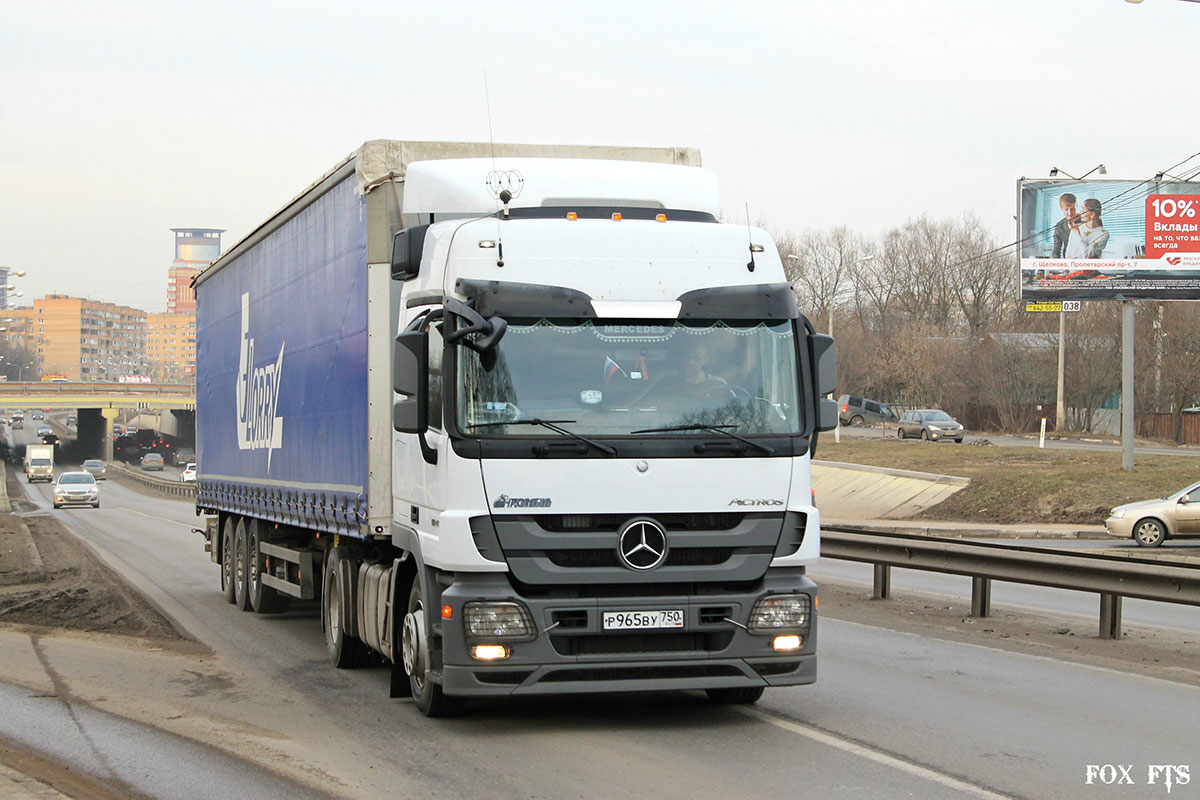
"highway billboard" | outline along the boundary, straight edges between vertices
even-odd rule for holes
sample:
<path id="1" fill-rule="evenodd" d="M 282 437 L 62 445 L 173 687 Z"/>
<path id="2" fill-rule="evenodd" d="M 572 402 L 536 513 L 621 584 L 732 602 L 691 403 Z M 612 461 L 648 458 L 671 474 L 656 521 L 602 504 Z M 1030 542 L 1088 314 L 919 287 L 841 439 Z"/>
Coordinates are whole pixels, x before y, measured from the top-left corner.
<path id="1" fill-rule="evenodd" d="M 1171 180 L 1145 181 L 1052 179 L 1032 180 L 1018 181 L 1019 285 L 1021 298 L 1026 301 L 1076 299 L 1200 299 L 1200 183 Z"/>

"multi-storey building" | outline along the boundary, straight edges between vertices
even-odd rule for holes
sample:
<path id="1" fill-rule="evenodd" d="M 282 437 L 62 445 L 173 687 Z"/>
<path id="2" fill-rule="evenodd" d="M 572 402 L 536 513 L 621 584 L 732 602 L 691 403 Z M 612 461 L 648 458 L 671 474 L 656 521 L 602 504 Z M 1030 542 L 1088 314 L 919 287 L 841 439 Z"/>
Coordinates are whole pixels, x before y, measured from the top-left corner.
<path id="1" fill-rule="evenodd" d="M 61 375 L 73 381 L 117 381 L 123 375 L 148 375 L 145 353 L 146 311 L 115 304 L 58 294 L 51 294 L 34 301 L 30 310 L 30 348 L 41 362 L 41 373 Z"/>
<path id="2" fill-rule="evenodd" d="M 171 229 L 175 236 L 175 258 L 168 272 L 167 313 L 186 313 L 195 311 L 195 294 L 191 282 L 199 272 L 218 258 L 220 253 L 222 229 L 198 228 Z"/>
<path id="3" fill-rule="evenodd" d="M 191 382 L 194 378 L 196 317 L 194 313 L 168 313 L 147 313 L 145 345 L 147 362 L 154 382 L 169 383 Z"/>

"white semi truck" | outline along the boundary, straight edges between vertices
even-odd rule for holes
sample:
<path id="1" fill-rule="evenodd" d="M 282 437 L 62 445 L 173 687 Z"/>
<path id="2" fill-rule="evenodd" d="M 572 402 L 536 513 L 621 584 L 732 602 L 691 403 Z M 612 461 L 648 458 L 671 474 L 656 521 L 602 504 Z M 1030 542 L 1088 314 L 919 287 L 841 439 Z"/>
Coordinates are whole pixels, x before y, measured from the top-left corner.
<path id="1" fill-rule="evenodd" d="M 215 515 L 205 533 L 228 599 L 246 611 L 279 612 L 292 597 L 319 598 L 328 654 L 335 667 L 356 667 L 371 650 L 392 665 L 392 695 L 410 695 L 426 715 L 449 714 L 463 698 L 583 692 L 703 689 L 718 702 L 754 702 L 765 688 L 815 681 L 817 592 L 805 572 L 819 554 L 819 515 L 812 502 L 810 464 L 819 432 L 836 426 L 834 346 L 800 315 L 771 238 L 760 229 L 720 222 L 717 182 L 691 149 L 542 148 L 382 141 L 368 143 L 219 259 L 198 278 L 198 511 Z"/>

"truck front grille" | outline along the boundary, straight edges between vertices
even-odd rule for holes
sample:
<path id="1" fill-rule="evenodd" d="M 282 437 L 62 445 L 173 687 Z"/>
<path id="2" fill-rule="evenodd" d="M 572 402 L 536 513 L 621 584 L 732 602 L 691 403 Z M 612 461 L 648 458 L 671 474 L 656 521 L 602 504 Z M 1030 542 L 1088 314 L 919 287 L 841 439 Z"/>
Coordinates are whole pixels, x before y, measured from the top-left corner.
<path id="1" fill-rule="evenodd" d="M 627 514 L 558 514 L 538 515 L 534 517 L 539 527 L 548 532 L 615 532 L 625 523 L 635 516 L 645 515 Z M 741 523 L 746 514 L 738 512 L 723 513 L 671 513 L 650 515 L 668 531 L 730 531 Z"/>
<path id="2" fill-rule="evenodd" d="M 619 567 L 619 563 L 615 548 L 593 548 L 573 550 L 548 550 L 542 552 L 555 566 L 573 568 Z M 722 564 L 729 560 L 735 549 L 730 547 L 712 547 L 710 548 L 677 548 L 669 551 L 663 566 L 706 566 Z"/>

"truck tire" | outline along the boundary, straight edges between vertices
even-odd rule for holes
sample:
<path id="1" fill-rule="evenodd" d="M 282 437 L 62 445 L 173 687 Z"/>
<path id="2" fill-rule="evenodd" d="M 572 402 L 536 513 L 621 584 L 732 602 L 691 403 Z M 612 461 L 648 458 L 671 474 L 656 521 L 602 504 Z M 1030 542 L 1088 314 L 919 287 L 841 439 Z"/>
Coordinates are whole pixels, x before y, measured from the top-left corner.
<path id="1" fill-rule="evenodd" d="M 446 696 L 442 691 L 442 687 L 427 676 L 426 670 L 430 660 L 430 639 L 427 634 L 427 619 L 425 611 L 421 581 L 419 575 L 413 581 L 403 625 L 401 646 L 403 667 L 408 676 L 414 704 L 426 717 L 438 717 L 451 715 L 457 712 L 461 706 L 460 698 Z"/>
<path id="2" fill-rule="evenodd" d="M 247 521 L 242 518 L 237 521 L 234 536 L 234 586 L 235 606 L 244 611 L 249 611 L 253 608 L 250 603 L 248 578 L 249 568 L 249 539 L 247 529 Z"/>
<path id="3" fill-rule="evenodd" d="M 350 559 L 348 548 L 334 547 L 326 555 L 322 588 L 322 625 L 325 636 L 328 656 L 332 665 L 340 670 L 362 665 L 367 659 L 367 647 L 349 631 L 345 630 L 343 608 L 353 608 L 353 595 L 343 576 L 342 561 Z M 350 570 L 353 575 L 358 570 Z"/>
<path id="4" fill-rule="evenodd" d="M 706 693 L 710 701 L 722 704 L 753 704 L 760 698 L 765 688 L 759 685 L 758 687 L 748 687 L 726 688 L 707 689 Z"/>
<path id="5" fill-rule="evenodd" d="M 226 515 L 221 527 L 221 586 L 224 597 L 231 604 L 235 602 L 234 579 L 235 572 L 234 567 L 234 553 L 235 521 L 233 517 Z"/>
<path id="6" fill-rule="evenodd" d="M 248 574 L 250 601 L 254 612 L 262 614 L 272 614 L 286 612 L 290 606 L 291 597 L 280 593 L 273 588 L 265 585 L 261 580 L 264 557 L 260 551 L 262 522 L 253 519 L 249 524 L 250 533 L 249 562 L 250 569 Z"/>

